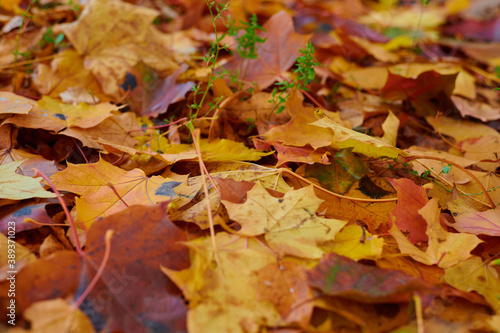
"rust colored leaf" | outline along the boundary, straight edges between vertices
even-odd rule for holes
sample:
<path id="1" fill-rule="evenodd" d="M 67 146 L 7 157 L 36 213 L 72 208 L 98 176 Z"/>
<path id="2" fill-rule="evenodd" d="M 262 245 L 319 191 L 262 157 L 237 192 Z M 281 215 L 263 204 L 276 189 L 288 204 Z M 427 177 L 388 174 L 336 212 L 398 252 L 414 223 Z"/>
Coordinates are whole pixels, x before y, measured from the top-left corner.
<path id="1" fill-rule="evenodd" d="M 307 147 L 297 147 L 287 146 L 276 143 L 274 143 L 273 146 L 276 150 L 278 154 L 278 159 L 277 166 L 284 164 L 288 162 L 297 162 L 310 164 L 317 163 L 325 164 L 329 164 L 329 157 L 330 153 L 324 149 L 319 149 L 315 150 L 311 148 Z"/>
<path id="2" fill-rule="evenodd" d="M 323 293 L 330 296 L 340 296 L 366 303 L 407 302 L 411 299 L 413 293 L 418 292 L 427 293 L 432 292 L 432 287 L 421 279 L 409 276 L 401 272 L 383 269 L 376 267 L 363 265 L 345 257 L 333 253 L 324 255 L 319 265 L 308 272 L 308 276 L 309 284 Z"/>
<path id="3" fill-rule="evenodd" d="M 21 313 L 35 302 L 57 298 L 65 298 L 75 294 L 77 290 L 82 266 L 82 261 L 76 252 L 68 251 L 59 251 L 45 258 L 39 259 L 23 268 L 17 276 L 16 283 L 16 302 L 17 308 Z"/>
<path id="4" fill-rule="evenodd" d="M 101 263 L 104 253 L 104 236 L 107 230 L 115 230 L 114 235 L 111 241 L 111 254 L 100 280 L 82 307 L 83 311 L 92 319 L 95 326 L 100 330 L 103 324 L 98 318 L 105 318 L 106 325 L 118 331 L 135 332 L 146 332 L 151 329 L 156 332 L 177 331 L 185 330 L 186 307 L 176 288 L 160 270 L 160 265 L 174 269 L 183 269 L 189 265 L 188 248 L 180 243 L 187 240 L 185 233 L 171 222 L 166 215 L 166 204 L 152 206 L 134 206 L 115 214 L 99 220 L 88 231 L 86 252 L 89 256 L 85 261 L 80 287 L 85 287 L 94 276 L 97 268 Z"/>
<path id="5" fill-rule="evenodd" d="M 242 181 L 237 181 L 230 179 L 224 179 L 218 177 L 216 179 L 220 189 L 221 193 L 221 200 L 225 200 L 234 203 L 240 204 L 245 202 L 247 198 L 247 193 L 255 184 L 244 180 Z"/>
<path id="6" fill-rule="evenodd" d="M 312 315 L 313 307 L 313 303 L 309 301 L 313 296 L 312 290 L 308 287 L 306 271 L 301 265 L 292 261 L 287 261 L 278 266 L 275 263 L 269 264 L 258 271 L 257 279 L 262 282 L 257 285 L 257 295 L 259 300 L 269 300 L 273 303 L 280 314 L 286 322 L 291 324 L 296 323 L 303 327 L 307 327 Z"/>
<path id="7" fill-rule="evenodd" d="M 412 105 L 420 115 L 427 116 L 434 116 L 439 110 L 446 109 L 453 109 L 453 104 L 450 99 L 450 97 L 455 87 L 455 81 L 458 74 L 441 75 L 436 72 L 431 70 L 420 74 L 416 79 L 403 77 L 395 74 L 389 73 L 385 86 L 381 90 L 382 97 L 389 100 L 401 100 L 408 99 Z"/>
<path id="8" fill-rule="evenodd" d="M 408 179 L 388 179 L 388 180 L 396 190 L 398 195 L 398 201 L 395 207 L 391 213 L 395 218 L 394 222 L 401 231 L 407 232 L 409 241 L 414 244 L 422 241 L 426 241 L 428 238 L 425 232 L 427 227 L 424 218 L 420 215 L 418 211 L 427 204 L 428 200 L 425 189 L 417 185 L 412 181 Z"/>

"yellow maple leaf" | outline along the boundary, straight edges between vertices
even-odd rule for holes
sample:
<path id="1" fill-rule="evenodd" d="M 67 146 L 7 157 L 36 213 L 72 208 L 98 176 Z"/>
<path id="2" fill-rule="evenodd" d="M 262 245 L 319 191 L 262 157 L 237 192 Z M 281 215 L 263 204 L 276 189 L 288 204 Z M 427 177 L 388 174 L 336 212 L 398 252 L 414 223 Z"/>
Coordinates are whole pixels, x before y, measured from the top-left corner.
<path id="1" fill-rule="evenodd" d="M 272 189 L 281 192 L 287 192 L 291 189 L 283 179 L 276 169 L 266 167 L 255 164 L 244 162 L 222 162 L 207 163 L 207 168 L 211 176 L 215 179 L 220 178 L 241 181 L 254 181 L 258 179 L 264 187 Z M 196 223 L 201 229 L 209 229 L 208 214 L 204 194 L 196 195 L 202 188 L 202 176 L 197 176 L 189 178 L 189 188 L 183 188 L 184 184 L 175 189 L 177 193 L 182 194 L 177 198 L 173 199 L 173 203 L 177 205 L 179 208 L 191 202 L 187 209 L 183 209 L 175 210 L 172 215 L 172 220 L 180 220 L 188 222 Z M 212 216 L 225 215 L 220 213 L 221 196 L 211 187 L 209 189 L 209 198 Z M 168 172 L 163 176 L 171 178 L 175 178 Z M 213 223 L 219 224 L 216 218 Z"/>
<path id="2" fill-rule="evenodd" d="M 67 104 L 61 103 L 49 97 L 45 96 L 37 102 L 38 106 L 41 108 L 43 116 L 51 118 L 55 118 L 66 124 L 67 127 L 72 127 L 74 126 L 82 128 L 89 128 L 97 125 L 113 115 L 112 111 L 117 111 L 121 108 L 109 103 L 101 103 L 94 105 L 89 105 L 85 103 L 80 103 L 77 105 Z"/>
<path id="3" fill-rule="evenodd" d="M 62 98 L 66 92 L 76 90 L 76 89 L 85 91 L 91 97 L 92 101 L 97 100 L 105 101 L 109 99 L 103 92 L 99 82 L 93 74 L 86 68 L 84 63 L 85 59 L 79 55 L 77 51 L 71 48 L 69 48 L 58 53 L 58 57 L 51 61 L 50 66 L 45 64 L 38 64 L 33 81 L 41 94 L 55 98 Z"/>
<path id="4" fill-rule="evenodd" d="M 191 266 L 187 269 L 178 272 L 161 266 L 162 271 L 181 289 L 185 297 L 189 302 L 190 309 L 187 316 L 188 332 L 237 332 L 255 333 L 260 332 L 261 326 L 273 326 L 278 324 L 282 318 L 270 300 L 259 297 L 258 290 L 258 285 L 265 282 L 259 279 L 258 272 L 263 268 L 271 264 L 276 265 L 276 257 L 256 240 L 252 238 L 247 240 L 241 237 L 224 233 L 218 233 L 215 237 L 215 243 L 220 244 L 217 255 L 219 266 L 214 265 L 210 237 L 202 237 L 187 243 L 191 250 Z"/>
<path id="5" fill-rule="evenodd" d="M 108 216 L 135 204 L 155 204 L 172 199 L 176 194 L 173 189 L 182 183 L 158 176 L 147 177 L 141 169 L 126 171 L 115 166 L 101 159 L 98 163 L 76 165 L 70 164 L 67 169 L 55 174 L 50 178 L 58 189 L 71 192 L 80 195 L 76 200 L 77 217 L 78 221 L 89 224 L 98 217 Z"/>
<path id="6" fill-rule="evenodd" d="M 81 310 L 72 308 L 71 304 L 61 298 L 57 298 L 34 303 L 24 312 L 24 316 L 31 324 L 31 328 L 27 330 L 20 329 L 18 332 L 31 333 L 29 332 L 38 333 L 67 332 L 86 332 L 91 333 L 95 332 L 94 328 L 91 321 Z"/>
<path id="7" fill-rule="evenodd" d="M 360 153 L 370 157 L 377 157 L 386 156 L 396 158 L 399 154 L 406 155 L 406 153 L 399 149 L 386 143 L 379 139 L 365 134 L 354 131 L 339 124 L 328 117 L 324 117 L 311 124 L 311 125 L 326 129 L 330 129 L 334 132 L 331 134 L 332 142 L 331 146 L 336 149 L 353 148 L 353 152 Z"/>
<path id="8" fill-rule="evenodd" d="M 158 11 L 149 8 L 133 5 L 117 0 L 92 0 L 85 9 L 77 21 L 59 27 L 70 41 L 76 50 L 84 59 L 84 66 L 93 73 L 100 83 L 104 92 L 111 96 L 118 96 L 120 85 L 129 69 L 142 61 L 156 69 L 165 71 L 174 69 L 177 65 L 168 56 L 171 52 L 168 48 L 164 37 L 153 25 L 153 20 L 159 15 Z"/>
<path id="9" fill-rule="evenodd" d="M 477 236 L 463 233 L 456 234 L 450 233 L 443 229 L 440 223 L 440 210 L 438 206 L 438 200 L 433 197 L 424 207 L 419 210 L 419 214 L 427 221 L 427 229 L 426 233 L 429 238 L 429 245 L 425 252 L 421 250 L 410 242 L 397 227 L 395 222 L 389 232 L 396 240 L 399 246 L 401 253 L 407 254 L 417 261 L 429 265 L 436 265 L 442 268 L 446 268 L 451 267 L 459 262 L 467 259 L 473 256 L 469 253 L 482 241 Z"/>
<path id="10" fill-rule="evenodd" d="M 54 193 L 49 192 L 44 189 L 40 183 L 40 178 L 34 178 L 17 174 L 16 171 L 19 166 L 25 161 L 23 160 L 8 163 L 0 166 L 0 198 L 3 199 L 20 200 L 37 197 L 40 198 L 48 198 L 57 197 Z"/>
<path id="11" fill-rule="evenodd" d="M 500 282 L 497 271 L 494 268 L 484 264 L 480 257 L 473 256 L 470 258 L 461 262 L 454 266 L 446 269 L 443 278 L 445 282 L 460 290 L 467 292 L 475 291 L 484 297 L 497 313 L 500 311 L 500 301 L 498 297 L 500 294 Z"/>
<path id="12" fill-rule="evenodd" d="M 335 239 L 324 243 L 319 246 L 326 252 L 332 252 L 356 260 L 367 259 L 374 260 L 380 258 L 381 256 L 384 243 L 384 239 L 365 231 L 361 226 L 355 225 L 348 225 L 341 230 L 335 237 Z"/>
<path id="13" fill-rule="evenodd" d="M 323 242 L 333 240 L 335 236 L 345 225 L 347 221 L 321 218 L 316 215 L 316 210 L 322 202 L 315 194 L 312 186 L 286 192 L 283 198 L 276 198 L 270 195 L 258 181 L 255 186 L 247 193 L 247 201 L 242 204 L 237 204 L 227 201 L 222 201 L 226 208 L 231 219 L 241 224 L 241 234 L 253 236 L 264 234 L 269 246 L 281 256 L 290 255 L 306 258 L 320 258 L 324 252 L 317 245 Z"/>

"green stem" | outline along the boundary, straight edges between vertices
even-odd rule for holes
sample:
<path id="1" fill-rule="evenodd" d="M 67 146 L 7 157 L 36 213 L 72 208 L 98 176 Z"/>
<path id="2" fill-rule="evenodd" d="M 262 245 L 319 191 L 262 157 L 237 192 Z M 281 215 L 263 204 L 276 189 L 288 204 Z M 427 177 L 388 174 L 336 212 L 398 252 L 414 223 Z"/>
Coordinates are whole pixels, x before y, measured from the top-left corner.
<path id="1" fill-rule="evenodd" d="M 435 160 L 450 164 L 458 168 L 464 172 L 473 179 L 475 180 L 480 187 L 488 200 L 490 204 L 490 208 L 494 209 L 496 206 L 494 202 L 488 193 L 488 192 L 484 186 L 475 175 L 471 173 L 471 172 L 460 165 L 452 161 L 437 157 L 420 155 L 415 155 L 417 156 L 412 156 L 405 158 L 405 162 L 407 163 L 413 160 L 420 159 L 426 159 Z"/>

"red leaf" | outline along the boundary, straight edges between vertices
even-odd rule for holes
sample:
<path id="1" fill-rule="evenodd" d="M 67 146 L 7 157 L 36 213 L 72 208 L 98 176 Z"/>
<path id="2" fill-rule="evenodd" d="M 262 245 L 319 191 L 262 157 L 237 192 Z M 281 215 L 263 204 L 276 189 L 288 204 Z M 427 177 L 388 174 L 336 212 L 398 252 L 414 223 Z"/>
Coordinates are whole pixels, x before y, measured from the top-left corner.
<path id="1" fill-rule="evenodd" d="M 410 233 L 408 235 L 409 241 L 414 244 L 423 241 L 427 241 L 428 237 L 426 234 L 427 224 L 423 217 L 418 212 L 418 210 L 425 206 L 428 201 L 425 189 L 417 185 L 412 181 L 405 178 L 396 180 L 394 179 L 388 179 L 388 180 L 396 190 L 398 195 L 398 201 L 395 207 L 391 213 L 395 218 L 395 222 L 397 226 L 401 231 Z"/>

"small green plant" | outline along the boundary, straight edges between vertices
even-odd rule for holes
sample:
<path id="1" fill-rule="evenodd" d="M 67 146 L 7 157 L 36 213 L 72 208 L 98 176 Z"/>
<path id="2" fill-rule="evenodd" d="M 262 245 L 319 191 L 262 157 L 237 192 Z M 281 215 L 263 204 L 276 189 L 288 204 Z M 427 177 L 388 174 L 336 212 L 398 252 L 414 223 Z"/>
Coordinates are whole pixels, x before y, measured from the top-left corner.
<path id="1" fill-rule="evenodd" d="M 73 11 L 78 12 L 82 9 L 81 8 L 79 1 L 77 2 L 72 1 L 74 0 L 69 0 L 68 3 L 68 4 L 71 8 Z"/>
<path id="2" fill-rule="evenodd" d="M 321 66 L 314 57 L 314 48 L 311 42 L 309 42 L 304 49 L 298 49 L 301 54 L 296 60 L 297 64 L 296 69 L 292 72 L 297 75 L 293 81 L 284 80 L 280 82 L 275 83 L 275 87 L 272 92 L 272 98 L 268 101 L 271 103 L 277 103 L 273 111 L 276 110 L 276 113 L 280 113 L 284 110 L 286 102 L 288 99 L 287 89 L 299 89 L 308 92 L 307 86 L 315 77 L 315 72 L 314 67 Z"/>
<path id="3" fill-rule="evenodd" d="M 498 79 L 499 78 L 500 80 L 500 66 L 496 66 L 495 68 L 495 72 Z M 496 91 L 500 90 L 500 88 L 498 87 L 493 89 Z"/>
<path id="4" fill-rule="evenodd" d="M 61 42 L 64 40 L 64 34 L 60 34 L 56 36 L 55 36 L 53 32 L 52 27 L 49 27 L 45 32 L 43 36 L 42 35 L 42 39 L 39 43 L 42 48 L 43 48 L 48 44 L 53 44 L 55 47 L 60 46 L 64 47 L 65 43 Z"/>
<path id="5" fill-rule="evenodd" d="M 236 36 L 239 30 L 244 30 L 244 34 L 237 38 L 236 37 L 237 47 L 237 53 L 243 58 L 256 59 L 258 55 L 256 52 L 257 47 L 256 44 L 265 42 L 268 38 L 262 38 L 256 34 L 256 30 L 267 31 L 257 23 L 257 17 L 254 13 L 253 15 L 248 23 L 241 21 L 244 27 L 235 27 L 234 21 L 230 21 L 230 24 L 228 34 L 231 36 Z"/>
<path id="6" fill-rule="evenodd" d="M 14 51 L 12 52 L 14 56 L 14 63 L 18 63 L 18 56 L 20 55 L 22 56 L 19 50 L 19 45 L 22 32 L 26 19 L 26 18 L 30 18 L 29 13 L 32 7 L 40 1 L 38 0 L 31 0 L 28 6 L 21 16 L 22 16 L 21 24 L 20 25 L 18 29 L 16 41 L 16 45 Z"/>
<path id="7" fill-rule="evenodd" d="M 218 57 L 221 50 L 228 50 L 229 48 L 225 43 L 221 45 L 226 33 L 219 35 L 217 27 L 217 21 L 226 19 L 225 14 L 227 11 L 229 6 L 229 2 L 224 4 L 217 4 L 213 1 L 207 0 L 207 3 L 211 17 L 213 26 L 215 33 L 215 42 L 213 42 L 208 53 L 203 58 L 204 62 L 209 66 L 211 70 L 208 79 L 206 88 L 203 91 L 200 84 L 193 87 L 194 97 L 194 102 L 190 105 L 191 111 L 190 118 L 192 120 L 196 119 L 199 112 L 208 94 L 208 92 L 216 79 L 223 77 L 227 73 L 223 71 L 216 73 L 217 61 Z M 210 111 L 216 108 L 223 98 L 222 97 L 210 104 Z M 197 101 L 197 95 L 202 95 L 201 99 Z"/>
<path id="8" fill-rule="evenodd" d="M 244 59 L 257 59 L 258 55 L 257 50 L 259 43 L 263 43 L 268 39 L 260 37 L 256 34 L 258 30 L 262 31 L 266 31 L 262 26 L 257 23 L 257 17 L 254 13 L 248 23 L 241 21 L 240 22 L 243 26 L 237 27 L 234 20 L 232 20 L 229 16 L 227 26 L 229 36 L 237 36 L 240 31 L 243 30 L 243 34 L 235 39 L 237 43 L 237 53 Z M 241 62 L 237 74 L 230 74 L 232 84 L 237 83 L 238 89 L 242 89 L 243 83 L 240 78 L 245 77 L 248 69 L 249 60 Z"/>

